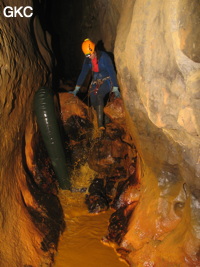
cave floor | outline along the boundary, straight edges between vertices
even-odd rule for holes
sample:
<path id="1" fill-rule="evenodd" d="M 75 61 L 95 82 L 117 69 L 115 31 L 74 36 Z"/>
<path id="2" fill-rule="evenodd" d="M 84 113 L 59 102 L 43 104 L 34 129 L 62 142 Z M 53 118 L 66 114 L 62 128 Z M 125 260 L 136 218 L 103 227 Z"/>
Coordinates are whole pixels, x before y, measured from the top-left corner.
<path id="1" fill-rule="evenodd" d="M 106 234 L 110 216 L 115 211 L 111 210 L 97 214 L 90 214 L 84 202 L 85 193 L 74 192 L 74 193 L 67 190 L 61 192 L 59 197 L 64 210 L 66 225 L 66 229 L 62 236 L 61 236 L 58 248 L 58 251 L 55 257 L 55 261 L 54 266 L 57 267 L 110 267 L 117 267 L 128 266 L 124 261 L 120 260 L 118 256 L 113 248 L 105 245 L 101 241 L 102 237 Z"/>

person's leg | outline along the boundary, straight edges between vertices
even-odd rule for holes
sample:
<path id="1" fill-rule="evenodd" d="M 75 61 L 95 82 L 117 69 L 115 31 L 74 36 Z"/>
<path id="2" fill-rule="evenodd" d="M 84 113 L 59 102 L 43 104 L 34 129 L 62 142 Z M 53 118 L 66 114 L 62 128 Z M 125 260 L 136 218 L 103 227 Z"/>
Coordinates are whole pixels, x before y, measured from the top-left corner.
<path id="1" fill-rule="evenodd" d="M 106 80 L 100 87 L 97 94 L 98 110 L 99 121 L 99 125 L 105 126 L 105 124 L 109 123 L 109 118 L 105 115 L 103 111 L 105 106 L 106 106 L 107 102 L 109 98 L 109 96 L 111 85 L 109 80 Z"/>
<path id="2" fill-rule="evenodd" d="M 97 115 L 98 127 L 100 128 L 104 127 L 104 117 L 103 119 L 104 115 L 103 110 L 103 106 L 102 105 L 98 105 L 96 108 Z"/>
<path id="3" fill-rule="evenodd" d="M 105 94 L 103 99 L 104 103 L 104 107 L 105 107 L 108 101 L 110 96 L 110 92 L 109 92 Z M 104 125 L 108 124 L 109 122 L 110 124 L 110 120 L 108 116 L 104 113 Z"/>
<path id="4" fill-rule="evenodd" d="M 97 117 L 98 127 L 102 127 L 103 125 L 103 107 L 99 104 L 102 102 L 100 98 L 101 98 L 98 93 L 99 92 L 94 89 L 96 89 L 96 85 L 94 85 L 91 87 L 90 94 L 90 99 L 91 105 L 95 110 L 97 114 Z"/>
<path id="5" fill-rule="evenodd" d="M 104 107 L 106 104 L 110 90 L 110 85 L 106 82 L 104 82 L 99 88 L 96 92 L 94 89 L 96 88 L 91 88 L 90 98 L 91 104 L 94 108 L 96 111 L 97 115 L 98 127 L 100 128 L 104 127 L 104 113 L 103 111 Z"/>
<path id="6" fill-rule="evenodd" d="M 98 126 L 99 128 L 104 127 L 104 113 L 103 111 L 104 107 L 103 98 L 103 94 L 102 96 L 99 92 L 99 94 L 97 94 L 97 104 L 96 108 L 97 116 Z"/>

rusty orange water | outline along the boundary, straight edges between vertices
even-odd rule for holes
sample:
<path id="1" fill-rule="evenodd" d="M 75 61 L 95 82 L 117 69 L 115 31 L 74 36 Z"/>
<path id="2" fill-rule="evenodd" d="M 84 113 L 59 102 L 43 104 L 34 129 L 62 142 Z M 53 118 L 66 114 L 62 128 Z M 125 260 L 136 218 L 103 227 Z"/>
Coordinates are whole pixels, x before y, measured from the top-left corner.
<path id="1" fill-rule="evenodd" d="M 55 267 L 124 267 L 128 265 L 124 262 L 119 260 L 119 258 L 113 248 L 106 246 L 101 242 L 101 238 L 107 233 L 107 229 L 110 216 L 113 212 L 112 210 L 97 215 L 93 215 L 88 213 L 86 205 L 85 206 L 84 201 L 85 193 L 72 193 L 67 191 L 63 191 L 60 195 L 60 199 L 64 210 L 66 223 L 66 229 L 64 233 L 61 237 L 58 249 L 58 252 L 55 258 Z"/>

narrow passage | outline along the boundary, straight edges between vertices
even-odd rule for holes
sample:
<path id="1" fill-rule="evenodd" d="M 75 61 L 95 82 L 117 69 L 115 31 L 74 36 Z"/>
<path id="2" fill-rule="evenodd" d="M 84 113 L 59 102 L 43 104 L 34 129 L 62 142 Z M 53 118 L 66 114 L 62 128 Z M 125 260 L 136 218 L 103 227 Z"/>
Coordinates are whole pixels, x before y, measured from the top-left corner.
<path id="1" fill-rule="evenodd" d="M 120 267 L 127 266 L 126 262 L 121 261 L 116 253 L 112 247 L 105 246 L 101 241 L 101 238 L 107 233 L 107 229 L 110 217 L 114 210 L 109 209 L 108 211 L 97 214 L 90 214 L 84 202 L 85 197 L 85 193 L 73 193 L 67 190 L 61 192 L 59 197 L 64 211 L 66 223 L 66 229 L 62 236 L 61 236 L 58 248 L 58 252 L 55 258 L 55 267 Z"/>

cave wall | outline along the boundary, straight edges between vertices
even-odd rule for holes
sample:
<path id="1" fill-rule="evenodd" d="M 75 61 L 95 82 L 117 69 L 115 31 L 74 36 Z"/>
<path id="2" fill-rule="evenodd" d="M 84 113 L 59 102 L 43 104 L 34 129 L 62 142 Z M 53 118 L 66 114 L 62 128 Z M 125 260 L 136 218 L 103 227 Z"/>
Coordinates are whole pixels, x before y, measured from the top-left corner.
<path id="1" fill-rule="evenodd" d="M 0 5 L 1 14 L 0 19 L 1 36 L 0 47 L 1 77 L 0 78 L 1 87 L 0 94 L 0 118 L 1 116 L 0 139 L 1 152 L 0 159 L 0 235 L 0 266 L 40 266 L 40 264 L 49 264 L 51 261 L 49 252 L 42 251 L 41 244 L 43 240 L 44 234 L 39 231 L 37 226 L 33 221 L 28 208 L 39 209 L 37 202 L 30 192 L 27 184 L 28 174 L 28 168 L 32 154 L 31 145 L 33 133 L 37 130 L 33 117 L 32 110 L 32 101 L 35 91 L 41 86 L 50 84 L 52 63 L 47 49 L 48 45 L 46 41 L 38 19 L 35 15 L 30 18 L 14 17 L 7 18 L 3 16 L 3 8 L 6 6 L 13 6 L 13 1 L 9 0 L 1 0 Z M 15 1 L 15 6 L 33 6 L 32 0 L 25 0 L 23 1 Z"/>
<path id="2" fill-rule="evenodd" d="M 145 262 L 150 266 L 169 266 L 169 262 L 175 266 L 199 266 L 199 171 L 199 76 L 199 22 L 200 7 L 197 0 L 156 1 L 102 0 L 83 0 L 74 8 L 72 0 L 65 4 L 71 13 L 67 14 L 62 7 L 63 16 L 58 18 L 65 20 L 59 34 L 62 38 L 63 53 L 78 53 L 74 60 L 66 58 L 71 68 L 76 60 L 74 69 L 81 66 L 82 53 L 80 47 L 82 40 L 87 36 L 95 41 L 102 40 L 106 50 L 114 53 L 120 87 L 126 110 L 127 122 L 139 154 L 142 184 L 140 201 L 130 220 L 128 231 L 121 245 L 130 250 L 129 259 L 136 266 Z M 50 83 L 52 66 L 51 57 L 50 36 L 42 31 L 38 18 L 33 19 L 15 18 L 0 17 L 1 32 L 1 89 L 0 93 L 1 135 L 1 151 L 0 162 L 1 168 L 0 189 L 1 211 L 0 215 L 1 227 L 1 266 L 15 266 L 32 265 L 50 261 L 50 255 L 41 250 L 42 235 L 32 220 L 25 206 L 37 208 L 37 204 L 28 189 L 26 181 L 27 175 L 25 168 L 31 168 L 33 152 L 31 148 L 32 136 L 36 129 L 31 108 L 34 92 L 42 85 Z M 34 5 L 31 0 L 15 1 L 15 5 Z M 5 5 L 12 5 L 12 0 L 1 0 L 0 3 L 1 11 Z M 75 30 L 71 32 L 70 18 L 74 18 Z M 70 71 L 67 65 L 64 75 Z M 72 42 L 70 47 L 69 38 Z"/>
<path id="3" fill-rule="evenodd" d="M 91 39 L 96 40 L 101 38 L 105 45 L 106 50 L 114 53 L 120 87 L 127 114 L 127 122 L 139 154 L 141 158 L 142 190 L 140 202 L 131 218 L 128 231 L 121 245 L 127 248 L 131 248 L 130 260 L 137 265 L 145 262 L 169 267 L 169 259 L 176 266 L 197 266 L 199 262 L 199 184 L 200 167 L 199 156 L 199 103 L 200 66 L 199 61 L 199 42 L 200 6 L 197 0 L 189 1 L 140 1 L 135 1 L 95 1 L 93 8 L 99 10 L 99 22 L 100 32 L 91 34 Z M 86 31 L 86 35 L 92 31 Z M 147 250 L 151 252 L 147 255 Z"/>

